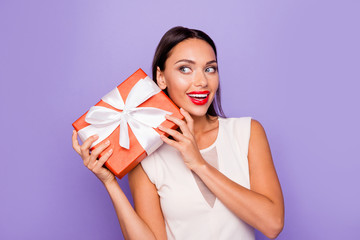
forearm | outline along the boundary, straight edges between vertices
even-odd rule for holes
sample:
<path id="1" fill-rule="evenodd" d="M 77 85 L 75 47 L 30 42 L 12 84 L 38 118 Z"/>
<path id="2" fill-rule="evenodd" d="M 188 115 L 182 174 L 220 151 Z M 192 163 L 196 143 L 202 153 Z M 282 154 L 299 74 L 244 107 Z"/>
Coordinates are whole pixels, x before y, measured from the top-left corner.
<path id="1" fill-rule="evenodd" d="M 147 225 L 138 215 L 135 211 L 122 190 L 116 180 L 115 180 L 105 185 L 106 189 L 108 192 L 111 199 L 119 221 L 119 223 L 125 239 L 156 239 L 153 233 Z"/>
<path id="2" fill-rule="evenodd" d="M 206 163 L 205 163 L 193 170 L 202 180 L 206 185 L 227 208 L 244 221 L 265 234 L 270 237 L 274 237 L 277 233 L 281 231 L 283 218 L 282 205 L 272 201 L 268 197 L 248 189 L 234 182 L 225 176 L 216 169 Z"/>

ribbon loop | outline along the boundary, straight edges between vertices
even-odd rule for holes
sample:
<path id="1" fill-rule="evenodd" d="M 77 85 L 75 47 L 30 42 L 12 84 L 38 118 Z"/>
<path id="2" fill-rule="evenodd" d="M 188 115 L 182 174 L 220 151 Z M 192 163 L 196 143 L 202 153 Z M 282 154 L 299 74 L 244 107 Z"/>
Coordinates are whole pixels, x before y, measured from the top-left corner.
<path id="1" fill-rule="evenodd" d="M 110 124 L 112 124 L 118 122 L 121 118 L 123 114 L 124 113 L 120 112 L 107 108 L 99 106 L 94 106 L 92 107 L 91 107 L 86 117 L 86 122 L 98 127 L 105 127 Z"/>
<path id="2" fill-rule="evenodd" d="M 79 135 L 82 141 L 84 141 L 92 135 L 97 134 L 99 135 L 99 139 L 93 143 L 91 147 L 104 140 L 120 125 L 119 145 L 129 150 L 130 146 L 128 128 L 129 125 L 141 146 L 144 148 L 148 155 L 154 151 L 163 143 L 158 134 L 153 128 L 158 127 L 165 119 L 166 114 L 172 114 L 172 113 L 164 110 L 150 107 L 137 107 L 141 104 L 153 96 L 161 91 L 159 87 L 147 76 L 147 77 L 138 81 L 134 86 L 129 93 L 125 103 L 118 89 L 116 88 L 111 91 L 102 98 L 103 101 L 117 109 L 122 110 L 122 112 L 117 111 L 105 107 L 97 106 L 91 107 L 84 120 L 90 124 L 90 125 L 80 130 Z"/>

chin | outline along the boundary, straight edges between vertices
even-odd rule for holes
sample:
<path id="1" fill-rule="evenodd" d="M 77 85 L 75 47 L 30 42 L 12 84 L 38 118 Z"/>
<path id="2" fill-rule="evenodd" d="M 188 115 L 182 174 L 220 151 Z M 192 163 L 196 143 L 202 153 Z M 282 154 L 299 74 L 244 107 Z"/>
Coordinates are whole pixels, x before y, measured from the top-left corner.
<path id="1" fill-rule="evenodd" d="M 188 110 L 184 108 L 191 116 L 196 117 L 201 117 L 206 115 L 207 113 L 208 108 L 204 109 L 190 109 Z"/>

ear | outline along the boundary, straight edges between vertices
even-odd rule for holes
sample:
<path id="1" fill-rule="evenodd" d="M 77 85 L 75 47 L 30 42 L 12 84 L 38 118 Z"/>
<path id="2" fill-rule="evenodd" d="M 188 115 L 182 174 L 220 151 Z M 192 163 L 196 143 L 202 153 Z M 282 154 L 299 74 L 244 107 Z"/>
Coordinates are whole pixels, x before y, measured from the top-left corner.
<path id="1" fill-rule="evenodd" d="M 166 81 L 164 75 L 164 74 L 160 69 L 158 66 L 157 69 L 156 76 L 157 80 L 157 84 L 160 88 L 161 89 L 163 90 L 166 89 L 167 85 L 166 86 Z"/>

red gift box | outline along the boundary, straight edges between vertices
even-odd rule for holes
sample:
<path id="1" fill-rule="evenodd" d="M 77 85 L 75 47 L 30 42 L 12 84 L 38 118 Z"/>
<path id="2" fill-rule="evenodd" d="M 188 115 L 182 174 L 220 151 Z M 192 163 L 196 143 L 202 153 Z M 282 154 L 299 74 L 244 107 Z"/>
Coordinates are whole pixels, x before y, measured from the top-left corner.
<path id="1" fill-rule="evenodd" d="M 157 149 L 163 143 L 159 135 L 168 135 L 157 129 L 158 124 L 168 128 L 176 129 L 178 126 L 172 122 L 165 119 L 162 112 L 163 109 L 178 118 L 184 119 L 180 112 L 178 107 L 157 86 L 141 69 L 139 69 L 116 88 L 105 96 L 93 107 L 72 124 L 75 129 L 79 134 L 81 140 L 84 141 L 90 136 L 94 134 L 98 134 L 99 138 L 93 145 L 90 150 L 94 149 L 108 139 L 110 140 L 110 146 L 113 150 L 112 155 L 104 165 L 120 179 L 124 176 L 149 154 Z M 115 119 L 110 124 L 108 119 Z M 126 125 L 128 132 L 126 134 Z"/>

